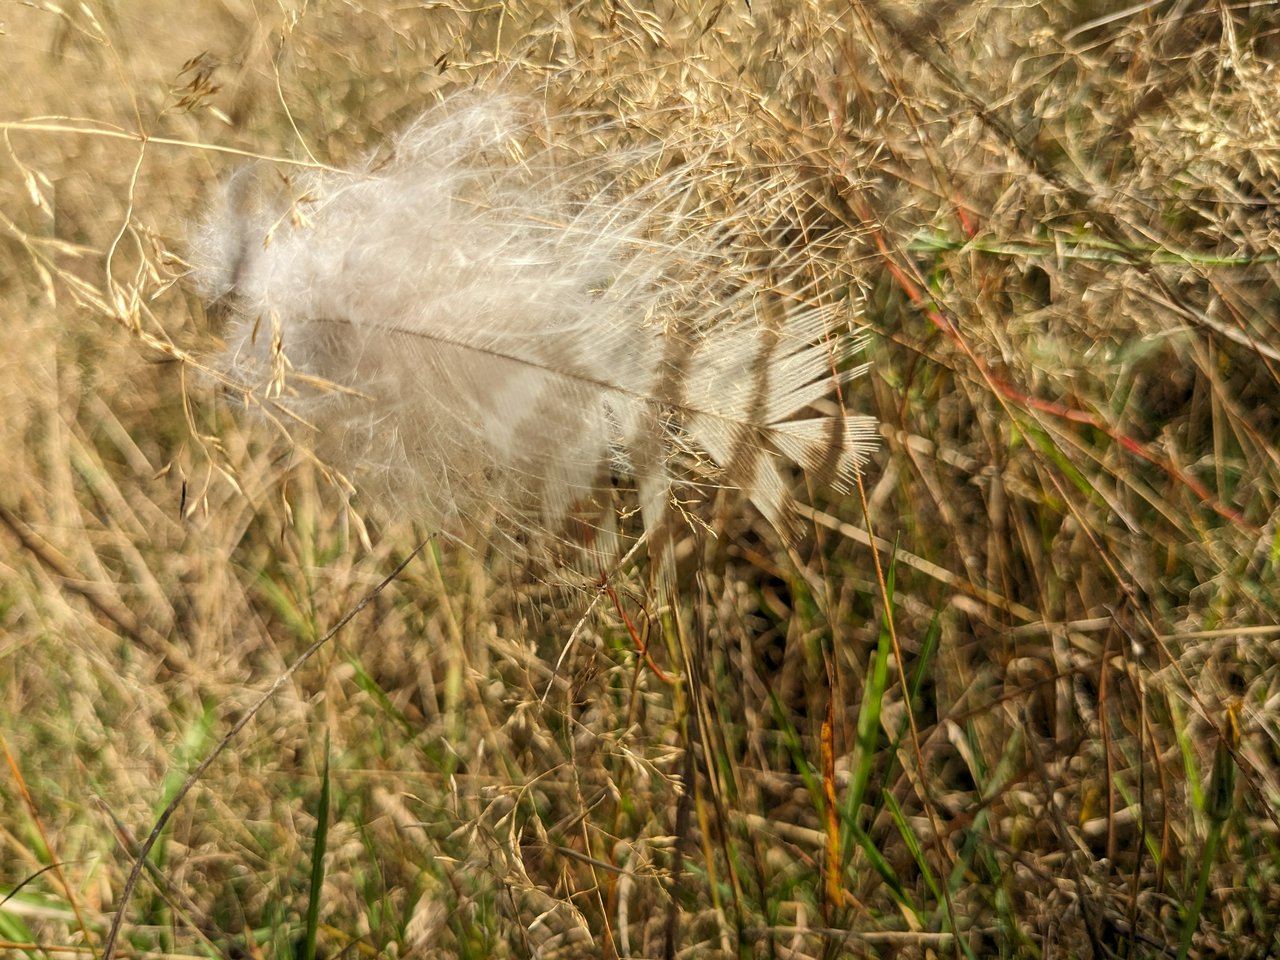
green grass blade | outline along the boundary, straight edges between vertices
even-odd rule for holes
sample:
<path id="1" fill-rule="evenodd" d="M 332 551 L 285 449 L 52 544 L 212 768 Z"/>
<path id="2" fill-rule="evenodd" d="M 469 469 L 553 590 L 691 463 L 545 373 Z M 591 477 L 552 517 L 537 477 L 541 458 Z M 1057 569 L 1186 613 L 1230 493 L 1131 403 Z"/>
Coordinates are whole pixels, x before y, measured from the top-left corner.
<path id="1" fill-rule="evenodd" d="M 305 919 L 305 935 L 304 960 L 315 960 L 318 925 L 324 873 L 324 855 L 326 850 L 330 811 L 330 739 L 326 732 L 324 765 L 322 772 L 321 787 L 316 816 L 317 824 L 312 853 L 309 897 Z"/>

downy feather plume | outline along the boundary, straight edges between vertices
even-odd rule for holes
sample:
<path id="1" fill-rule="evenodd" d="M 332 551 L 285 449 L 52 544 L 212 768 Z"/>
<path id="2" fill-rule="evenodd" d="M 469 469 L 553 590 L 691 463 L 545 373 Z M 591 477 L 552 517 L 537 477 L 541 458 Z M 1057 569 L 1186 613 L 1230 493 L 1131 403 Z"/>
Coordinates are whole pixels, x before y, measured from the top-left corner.
<path id="1" fill-rule="evenodd" d="M 566 540 L 607 553 L 619 548 L 615 492 L 620 477 L 632 483 L 650 550 L 668 550 L 678 483 L 693 481 L 738 486 L 769 521 L 785 532 L 791 523 L 788 484 L 779 468 L 787 460 L 840 487 L 852 481 L 873 440 L 870 418 L 844 415 L 833 397 L 858 371 L 847 360 L 859 342 L 784 267 L 767 261 L 768 243 L 747 243 L 736 217 L 698 191 L 698 160 L 675 163 L 656 148 L 595 157 L 565 149 L 523 117 L 527 104 L 495 98 L 445 103 L 401 135 L 388 159 L 345 174 L 322 173 L 289 180 L 272 168 L 243 170 L 227 186 L 220 211 L 203 227 L 192 250 L 203 293 L 231 310 L 220 367 L 244 398 L 294 425 L 321 458 L 352 478 L 357 488 L 389 510 L 455 534 L 477 528 L 523 546 Z"/>

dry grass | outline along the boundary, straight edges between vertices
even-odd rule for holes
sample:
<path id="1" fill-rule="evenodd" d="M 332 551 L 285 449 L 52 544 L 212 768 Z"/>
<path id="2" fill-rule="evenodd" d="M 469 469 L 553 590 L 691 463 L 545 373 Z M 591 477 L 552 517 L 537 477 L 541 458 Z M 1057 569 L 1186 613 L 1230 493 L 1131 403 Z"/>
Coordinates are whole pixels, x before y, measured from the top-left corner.
<path id="1" fill-rule="evenodd" d="M 1280 951 L 1280 635 L 1277 600 L 1280 392 L 1280 119 L 1274 4 L 1102 3 L 770 4 L 549 7 L 317 3 L 88 4 L 3 7 L 0 390 L 0 730 L 7 754 L 0 790 L 0 954 L 93 956 L 117 910 L 128 910 L 117 956 L 308 956 L 442 956 L 1271 956 Z M 790 551 L 740 503 L 706 506 L 707 531 L 689 531 L 679 604 L 664 618 L 641 568 L 621 571 L 604 590 L 563 587 L 501 556 L 433 544 L 246 724 L 177 808 L 131 901 L 120 899 L 136 846 L 189 772 L 297 656 L 414 548 L 412 518 L 376 526 L 368 548 L 316 468 L 230 409 L 194 370 L 217 337 L 183 281 L 182 240 L 218 181 L 249 155 L 342 166 L 382 143 L 438 96 L 472 85 L 546 91 L 557 112 L 608 110 L 628 121 L 619 138 L 722 143 L 726 205 L 813 188 L 786 251 L 838 298 L 864 294 L 874 370 L 844 400 L 885 425 L 862 503 L 812 490 L 808 535 Z"/>

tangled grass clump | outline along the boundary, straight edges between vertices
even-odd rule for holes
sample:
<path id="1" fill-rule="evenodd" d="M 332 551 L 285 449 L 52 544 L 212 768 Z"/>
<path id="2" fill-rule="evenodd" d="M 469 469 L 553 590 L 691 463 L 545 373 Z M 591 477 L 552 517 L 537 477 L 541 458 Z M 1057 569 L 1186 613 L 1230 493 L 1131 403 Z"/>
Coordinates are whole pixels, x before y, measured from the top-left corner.
<path id="1" fill-rule="evenodd" d="M 98 951 L 119 915 L 115 956 L 753 956 L 1268 957 L 1280 951 L 1278 418 L 1277 49 L 1271 5 L 1031 3 L 742 5 L 412 6 L 372 3 L 116 5 L 6 10 L 0 294 L 4 327 L 0 570 L 0 953 Z M 508 550 L 432 541 L 385 589 L 373 590 L 423 539 L 409 510 L 366 520 L 309 450 L 240 415 L 209 363 L 226 331 L 187 284 L 186 250 L 218 183 L 249 162 L 290 184 L 357 165 L 431 106 L 460 92 L 504 88 L 543 98 L 550 116 L 582 119 L 569 141 L 587 154 L 665 150 L 674 169 L 702 143 L 695 210 L 732 218 L 753 271 L 784 262 L 820 304 L 859 304 L 873 369 L 822 408 L 875 415 L 882 445 L 849 495 L 789 472 L 803 534 L 789 541 L 728 491 L 710 490 L 673 534 L 677 592 L 657 593 L 640 562 L 569 583 Z M 147 833 L 172 803 L 131 899 L 121 891 Z M 326 644 L 316 643 L 372 592 L 370 602 Z M 188 791 L 183 778 L 225 744 Z"/>

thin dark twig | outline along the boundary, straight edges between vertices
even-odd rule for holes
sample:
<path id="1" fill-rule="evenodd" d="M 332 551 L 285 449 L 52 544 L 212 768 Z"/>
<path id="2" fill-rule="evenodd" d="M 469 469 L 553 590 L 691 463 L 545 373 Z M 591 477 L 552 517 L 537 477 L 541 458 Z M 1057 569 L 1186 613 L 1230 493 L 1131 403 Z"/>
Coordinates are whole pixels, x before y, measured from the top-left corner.
<path id="1" fill-rule="evenodd" d="M 17 884 L 2 898 L 0 898 L 0 907 L 2 907 L 20 891 L 29 884 L 42 875 L 47 872 L 55 870 L 61 866 L 61 862 L 55 862 L 47 865 L 27 876 Z"/>
<path id="2" fill-rule="evenodd" d="M 1076 888 L 1077 898 L 1091 950 L 1091 956 L 1097 960 L 1110 955 L 1103 947 L 1100 932 L 1099 912 L 1090 897 L 1090 892 L 1082 872 L 1071 856 L 1071 851 L 1075 848 L 1054 798 L 1054 788 L 1040 749 L 1040 740 L 1032 727 L 1027 725 L 1027 740 L 1032 758 L 1045 795 L 1045 806 L 1051 815 L 1050 819 L 1058 835 L 1061 850 L 1067 854 L 1065 863 Z"/>
<path id="3" fill-rule="evenodd" d="M 293 675 L 303 665 L 391 584 L 424 548 L 432 537 L 428 537 L 422 541 L 385 577 L 374 587 L 328 631 L 305 650 L 282 672 L 252 707 L 241 716 L 213 749 L 188 776 L 156 821 L 146 840 L 140 847 L 127 880 L 121 892 L 119 905 L 103 947 L 101 960 L 112 960 L 116 942 L 122 928 L 127 906 L 151 852 L 175 812 L 185 797 L 208 769 L 240 732 Z"/>

